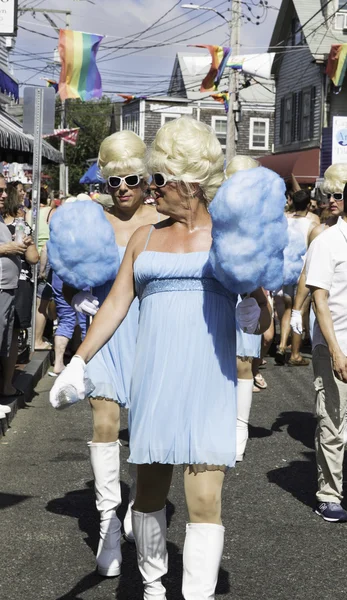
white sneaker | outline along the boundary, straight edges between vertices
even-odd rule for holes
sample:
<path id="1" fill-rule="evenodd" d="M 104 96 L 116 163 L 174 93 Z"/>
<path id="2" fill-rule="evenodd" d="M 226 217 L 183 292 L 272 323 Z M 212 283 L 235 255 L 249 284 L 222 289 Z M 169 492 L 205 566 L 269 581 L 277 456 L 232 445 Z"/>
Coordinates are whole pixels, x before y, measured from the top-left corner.
<path id="1" fill-rule="evenodd" d="M 0 412 L 2 412 L 6 414 L 9 414 L 11 411 L 12 410 L 10 406 L 6 405 L 4 405 L 0 404 Z"/>

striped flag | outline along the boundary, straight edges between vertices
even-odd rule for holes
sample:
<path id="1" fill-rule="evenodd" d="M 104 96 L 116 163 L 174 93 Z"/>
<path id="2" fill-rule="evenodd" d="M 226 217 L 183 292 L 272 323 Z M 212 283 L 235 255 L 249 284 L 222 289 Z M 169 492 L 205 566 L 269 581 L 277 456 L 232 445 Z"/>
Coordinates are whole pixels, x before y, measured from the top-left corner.
<path id="1" fill-rule="evenodd" d="M 229 57 L 231 53 L 231 48 L 227 47 L 216 46 L 208 45 L 194 45 L 195 47 L 204 48 L 208 49 L 211 55 L 212 59 L 211 66 L 209 71 L 203 81 L 200 88 L 200 92 L 214 91 L 218 90 L 218 86 L 223 74 L 226 65 Z"/>
<path id="2" fill-rule="evenodd" d="M 79 98 L 84 101 L 102 97 L 102 90 L 101 77 L 96 64 L 96 55 L 103 36 L 75 31 L 69 30 L 60 30 L 59 41 L 58 47 L 62 65 L 59 83 L 59 93 L 62 100 L 70 98 Z"/>

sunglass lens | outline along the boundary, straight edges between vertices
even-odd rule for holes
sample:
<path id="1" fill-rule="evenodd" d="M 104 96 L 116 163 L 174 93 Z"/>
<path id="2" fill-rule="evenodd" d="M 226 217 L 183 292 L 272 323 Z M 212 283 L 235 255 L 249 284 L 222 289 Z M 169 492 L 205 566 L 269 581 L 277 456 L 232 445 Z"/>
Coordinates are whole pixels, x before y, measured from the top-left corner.
<path id="1" fill-rule="evenodd" d="M 108 180 L 110 187 L 115 188 L 119 187 L 121 184 L 121 178 L 116 176 L 110 176 Z"/>
<path id="2" fill-rule="evenodd" d="M 335 193 L 334 195 L 334 199 L 337 201 L 341 201 L 343 198 L 343 194 L 341 193 Z"/>
<path id="3" fill-rule="evenodd" d="M 129 175 L 131 176 L 126 176 L 124 179 L 127 186 L 133 187 L 137 186 L 139 182 L 139 176 L 137 175 Z"/>
<path id="4" fill-rule="evenodd" d="M 164 177 L 163 174 L 159 173 L 155 173 L 153 176 L 154 181 L 155 185 L 159 187 L 163 187 L 164 186 L 166 182 Z"/>

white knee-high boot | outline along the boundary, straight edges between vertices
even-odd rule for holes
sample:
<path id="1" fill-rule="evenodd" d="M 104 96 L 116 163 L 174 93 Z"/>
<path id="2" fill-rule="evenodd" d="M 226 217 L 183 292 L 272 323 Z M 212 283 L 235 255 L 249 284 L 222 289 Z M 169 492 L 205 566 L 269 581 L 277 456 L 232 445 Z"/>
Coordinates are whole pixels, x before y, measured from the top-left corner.
<path id="1" fill-rule="evenodd" d="M 137 551 L 138 566 L 141 574 L 144 586 L 144 600 L 150 600 L 154 598 L 157 600 L 166 600 L 166 591 L 161 581 L 161 577 L 167 573 L 168 567 L 168 558 L 166 544 L 166 507 L 161 510 L 150 513 L 144 513 L 132 510 L 132 520 L 133 530 Z"/>
<path id="2" fill-rule="evenodd" d="M 215 600 L 215 591 L 224 544 L 224 533 L 225 529 L 222 525 L 202 523 L 189 523 L 186 527 L 186 534 L 183 553 L 183 578 L 182 593 L 185 600 Z"/>
<path id="3" fill-rule="evenodd" d="M 237 379 L 237 417 L 236 440 L 236 461 L 242 461 L 243 459 L 248 438 L 248 425 L 252 401 L 253 379 Z"/>
<path id="4" fill-rule="evenodd" d="M 137 465 L 128 463 L 128 472 L 131 478 L 131 484 L 129 494 L 129 501 L 127 511 L 123 522 L 124 534 L 127 541 L 131 542 L 135 542 L 132 527 L 132 517 L 131 510 L 134 503 L 136 494 L 137 476 Z"/>
<path id="5" fill-rule="evenodd" d="M 116 509 L 121 503 L 120 475 L 119 445 L 119 441 L 107 443 L 98 443 L 88 442 L 91 464 L 94 476 L 96 500 L 96 506 L 100 516 L 100 537 L 96 559 L 98 571 L 101 575 L 112 577 L 120 575 L 122 558 L 120 545 L 121 537 L 121 524 L 116 513 Z"/>

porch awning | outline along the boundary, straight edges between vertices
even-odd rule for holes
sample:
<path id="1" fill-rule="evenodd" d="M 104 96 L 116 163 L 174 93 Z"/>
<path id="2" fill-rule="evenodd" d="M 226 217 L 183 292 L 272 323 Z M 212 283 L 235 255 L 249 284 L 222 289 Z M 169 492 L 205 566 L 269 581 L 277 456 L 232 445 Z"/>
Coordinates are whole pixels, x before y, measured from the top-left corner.
<path id="1" fill-rule="evenodd" d="M 258 159 L 262 166 L 266 167 L 273 170 L 286 180 L 290 179 L 292 174 L 293 174 L 299 183 L 314 183 L 320 175 L 319 172 L 320 150 L 319 148 L 315 148 L 298 152 L 284 153 L 264 156 Z"/>
<path id="2" fill-rule="evenodd" d="M 28 163 L 32 162 L 34 142 L 33 136 L 23 133 L 21 123 L 3 111 L 0 111 L 0 161 L 13 162 Z M 43 163 L 51 162 L 58 163 L 62 163 L 62 158 L 61 153 L 43 139 L 42 150 L 42 159 Z"/>

